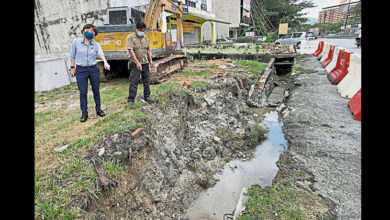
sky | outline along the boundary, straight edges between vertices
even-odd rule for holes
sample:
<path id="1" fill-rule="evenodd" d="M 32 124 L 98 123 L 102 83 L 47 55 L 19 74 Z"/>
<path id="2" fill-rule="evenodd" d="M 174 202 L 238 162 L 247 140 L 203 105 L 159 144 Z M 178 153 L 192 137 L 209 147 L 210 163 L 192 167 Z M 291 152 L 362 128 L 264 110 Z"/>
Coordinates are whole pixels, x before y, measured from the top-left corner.
<path id="1" fill-rule="evenodd" d="M 309 13 L 303 17 L 311 17 L 318 18 L 319 12 L 322 11 L 322 8 L 331 6 L 336 5 L 338 5 L 340 2 L 340 0 L 311 0 L 311 2 L 313 2 L 316 7 L 311 8 L 303 10 L 302 13 Z M 355 0 L 351 0 L 351 2 L 357 1 Z"/>

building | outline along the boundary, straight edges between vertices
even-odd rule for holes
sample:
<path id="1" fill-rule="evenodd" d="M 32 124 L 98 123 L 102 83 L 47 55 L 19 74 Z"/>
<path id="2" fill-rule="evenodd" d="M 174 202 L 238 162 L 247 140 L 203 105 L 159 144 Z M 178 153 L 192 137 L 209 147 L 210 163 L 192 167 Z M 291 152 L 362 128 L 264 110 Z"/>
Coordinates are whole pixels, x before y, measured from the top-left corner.
<path id="1" fill-rule="evenodd" d="M 215 0 L 217 10 L 215 12 L 217 18 L 226 21 L 231 24 L 216 23 L 216 28 L 217 38 L 237 38 L 245 29 L 249 27 L 250 21 L 250 0 Z"/>
<path id="2" fill-rule="evenodd" d="M 348 12 L 348 7 L 349 9 L 351 8 L 358 3 L 360 3 L 360 1 L 350 2 L 350 3 L 345 0 L 340 0 L 340 4 L 328 7 L 322 8 L 322 10 L 319 14 L 318 22 L 321 23 L 336 23 L 340 21 L 341 20 L 345 20 L 347 16 Z"/>

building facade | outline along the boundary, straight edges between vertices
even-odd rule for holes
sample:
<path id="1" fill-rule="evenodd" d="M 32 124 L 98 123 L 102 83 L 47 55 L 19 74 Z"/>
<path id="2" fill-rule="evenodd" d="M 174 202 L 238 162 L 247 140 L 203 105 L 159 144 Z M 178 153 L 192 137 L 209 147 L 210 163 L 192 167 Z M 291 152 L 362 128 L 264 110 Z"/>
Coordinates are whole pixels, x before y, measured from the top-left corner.
<path id="1" fill-rule="evenodd" d="M 331 7 L 321 8 L 323 9 L 319 14 L 318 22 L 321 23 L 336 23 L 340 21 L 341 20 L 345 20 L 347 16 L 348 12 L 348 7 L 349 9 L 349 10 L 361 1 L 350 2 L 352 3 L 350 3 L 345 0 L 341 0 L 339 5 L 329 6 Z"/>

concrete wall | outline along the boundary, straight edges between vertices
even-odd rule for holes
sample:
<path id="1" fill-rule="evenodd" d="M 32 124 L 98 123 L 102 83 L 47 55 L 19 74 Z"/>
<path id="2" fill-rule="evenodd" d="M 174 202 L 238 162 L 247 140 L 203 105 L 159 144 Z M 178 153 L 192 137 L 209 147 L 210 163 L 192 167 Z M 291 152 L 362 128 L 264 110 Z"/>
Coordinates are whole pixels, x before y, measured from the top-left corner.
<path id="1" fill-rule="evenodd" d="M 225 21 L 232 23 L 228 24 L 216 23 L 216 37 L 220 38 L 221 35 L 227 38 L 229 37 L 229 27 L 238 27 L 240 22 L 240 0 L 215 0 L 215 8 L 217 8 L 217 10 L 215 10 L 216 18 Z"/>
<path id="2" fill-rule="evenodd" d="M 34 12 L 35 18 L 35 23 L 34 27 L 35 31 L 35 55 L 50 54 L 54 54 L 70 52 L 71 44 L 74 39 L 82 36 L 80 32 L 83 26 L 88 23 L 96 25 L 101 25 L 105 23 L 106 8 L 109 7 L 109 0 L 103 0 L 77 1 L 71 0 L 34 0 L 35 8 Z"/>

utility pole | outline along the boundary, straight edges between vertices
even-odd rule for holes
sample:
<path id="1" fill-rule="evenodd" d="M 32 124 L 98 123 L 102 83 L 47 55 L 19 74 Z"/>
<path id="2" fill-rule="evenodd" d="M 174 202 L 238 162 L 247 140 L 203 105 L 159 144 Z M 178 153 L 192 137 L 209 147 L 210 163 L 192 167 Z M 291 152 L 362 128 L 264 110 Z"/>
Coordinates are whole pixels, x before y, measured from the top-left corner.
<path id="1" fill-rule="evenodd" d="M 324 11 L 324 15 L 323 26 L 323 35 L 321 36 L 325 36 L 325 25 L 326 15 L 326 11 Z"/>
<path id="2" fill-rule="evenodd" d="M 349 0 L 347 11 L 346 19 L 344 28 L 344 32 L 346 32 L 346 27 L 348 19 L 349 14 L 350 4 L 351 0 Z"/>

